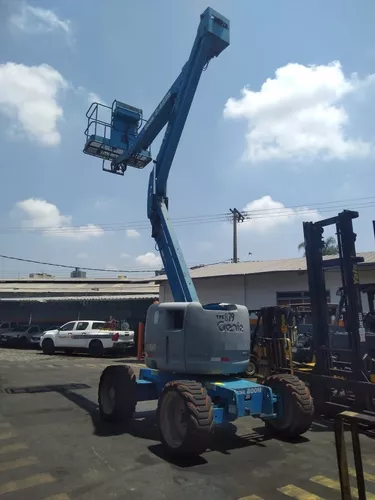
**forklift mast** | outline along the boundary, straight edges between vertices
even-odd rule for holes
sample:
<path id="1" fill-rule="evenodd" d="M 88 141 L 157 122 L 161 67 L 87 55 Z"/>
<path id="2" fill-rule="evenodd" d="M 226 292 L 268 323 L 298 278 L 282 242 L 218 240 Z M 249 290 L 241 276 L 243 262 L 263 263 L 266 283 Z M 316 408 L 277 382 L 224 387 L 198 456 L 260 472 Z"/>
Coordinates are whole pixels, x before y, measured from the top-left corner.
<path id="1" fill-rule="evenodd" d="M 339 267 L 341 276 L 343 295 L 346 312 L 346 328 L 348 336 L 351 356 L 351 371 L 354 379 L 368 381 L 366 339 L 363 316 L 359 278 L 358 263 L 363 262 L 363 258 L 357 257 L 355 247 L 356 235 L 353 230 L 353 219 L 357 218 L 359 214 L 354 211 L 345 210 L 337 216 L 316 222 L 305 222 L 303 226 L 304 230 L 305 248 L 312 315 L 313 335 L 313 350 L 316 360 L 314 371 L 317 375 L 339 375 L 340 369 L 334 368 L 330 347 L 328 319 L 328 311 L 325 276 L 324 271 L 328 268 Z M 339 258 L 323 259 L 323 252 L 324 243 L 323 238 L 324 228 L 335 224 L 339 251 Z"/>

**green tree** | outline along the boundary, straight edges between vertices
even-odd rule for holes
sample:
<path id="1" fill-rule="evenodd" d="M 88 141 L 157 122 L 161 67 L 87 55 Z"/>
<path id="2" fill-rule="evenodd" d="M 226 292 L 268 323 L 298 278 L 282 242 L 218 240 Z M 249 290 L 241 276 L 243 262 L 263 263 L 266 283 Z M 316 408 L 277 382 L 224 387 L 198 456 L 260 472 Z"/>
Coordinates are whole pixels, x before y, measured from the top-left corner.
<path id="1" fill-rule="evenodd" d="M 335 238 L 331 236 L 324 240 L 323 255 L 334 255 L 339 253 L 337 242 Z M 301 250 L 305 250 L 305 243 L 301 242 L 298 246 L 298 250 L 301 251 Z M 305 255 L 305 251 L 304 252 L 304 257 Z"/>

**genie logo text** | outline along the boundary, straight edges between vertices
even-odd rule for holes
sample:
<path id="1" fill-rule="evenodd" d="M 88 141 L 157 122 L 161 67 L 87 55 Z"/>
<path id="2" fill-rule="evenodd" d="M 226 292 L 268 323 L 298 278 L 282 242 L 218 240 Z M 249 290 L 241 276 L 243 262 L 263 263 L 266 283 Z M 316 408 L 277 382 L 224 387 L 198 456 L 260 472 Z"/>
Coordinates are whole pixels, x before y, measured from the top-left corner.
<path id="1" fill-rule="evenodd" d="M 240 322 L 236 321 L 235 314 L 232 312 L 226 312 L 228 313 L 217 314 L 216 317 L 218 321 L 217 323 L 217 327 L 220 332 L 227 332 L 240 333 L 244 331 L 244 327 Z"/>

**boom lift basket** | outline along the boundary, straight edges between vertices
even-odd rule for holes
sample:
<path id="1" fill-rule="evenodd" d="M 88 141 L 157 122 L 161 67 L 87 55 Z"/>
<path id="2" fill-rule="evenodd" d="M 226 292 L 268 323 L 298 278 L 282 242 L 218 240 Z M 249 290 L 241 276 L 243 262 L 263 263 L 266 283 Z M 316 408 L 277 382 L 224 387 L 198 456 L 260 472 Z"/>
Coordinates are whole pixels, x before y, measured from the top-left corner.
<path id="1" fill-rule="evenodd" d="M 96 102 L 91 105 L 86 114 L 87 120 L 87 127 L 85 131 L 86 138 L 86 142 L 83 150 L 85 154 L 91 155 L 102 159 L 104 164 L 105 161 L 113 161 L 130 150 L 138 135 L 140 129 L 144 121 L 142 115 L 142 110 L 115 100 L 111 107 Z M 152 160 L 150 148 L 130 155 L 126 164 L 135 168 L 142 169 Z M 123 174 L 127 167 L 122 168 L 118 171 L 114 171 L 113 168 L 107 169 L 103 165 L 103 169 L 115 173 Z"/>

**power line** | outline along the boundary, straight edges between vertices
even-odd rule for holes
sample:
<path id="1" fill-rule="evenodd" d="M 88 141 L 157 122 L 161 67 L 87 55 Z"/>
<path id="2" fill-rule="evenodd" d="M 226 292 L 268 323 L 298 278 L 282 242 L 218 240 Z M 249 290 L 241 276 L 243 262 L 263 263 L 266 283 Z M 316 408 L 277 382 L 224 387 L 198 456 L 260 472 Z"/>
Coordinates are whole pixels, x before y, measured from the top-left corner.
<path id="1" fill-rule="evenodd" d="M 0 254 L 0 258 L 16 261 L 30 263 L 47 266 L 63 268 L 68 269 L 78 269 L 90 271 L 94 271 L 112 273 L 155 273 L 158 269 L 142 268 L 143 269 L 135 268 L 125 270 L 121 269 L 94 268 L 90 267 L 74 266 L 70 265 L 54 263 L 45 262 L 36 260 L 17 257 L 5 255 Z M 221 263 L 226 262 L 226 260 L 222 260 Z M 210 265 L 208 264 L 199 264 L 202 265 Z"/>
<path id="2" fill-rule="evenodd" d="M 321 213 L 325 213 L 342 209 L 355 202 L 355 209 L 362 209 L 373 208 L 375 205 L 375 197 L 363 197 L 349 199 L 290 206 L 278 209 L 274 208 L 269 208 L 241 211 L 244 216 L 252 219 L 257 218 L 263 218 L 307 215 L 313 210 L 317 210 Z M 75 226 L 25 227 L 10 227 L 0 228 L 0 234 L 32 232 L 40 232 L 48 234 L 90 234 L 98 231 L 111 232 L 126 231 L 126 229 L 135 229 L 140 231 L 150 229 L 150 224 L 148 220 L 141 221 L 104 223 Z M 218 214 L 188 216 L 172 219 L 175 226 L 185 226 L 207 224 L 226 222 L 228 217 L 228 213 L 217 213 Z"/>
<path id="3" fill-rule="evenodd" d="M 95 268 L 76 266 L 61 264 L 52 263 L 22 258 L 4 255 L 0 255 L 0 257 L 6 259 L 24 262 L 48 266 L 64 268 L 72 269 L 76 269 L 78 268 L 84 270 L 106 272 L 112 272 L 116 273 L 120 272 L 125 273 L 145 273 L 156 272 L 152 269 L 135 269 L 131 270 L 113 269 Z"/>
<path id="4" fill-rule="evenodd" d="M 75 227 L 64 227 L 46 230 L 45 228 L 24 228 L 16 231 L 0 230 L 0 234 L 37 233 L 41 233 L 55 235 L 65 235 L 69 233 L 78 235 L 83 234 L 97 233 L 98 228 L 86 227 Z M 280 209 L 276 211 L 265 213 L 258 213 L 255 211 L 244 211 L 240 212 L 247 218 L 252 219 L 276 218 L 283 217 L 300 217 L 306 215 L 310 215 L 315 209 L 303 207 L 297 210 L 290 208 Z M 191 226 L 195 226 L 205 224 L 222 223 L 228 221 L 228 214 L 217 216 L 212 216 L 212 218 L 205 218 L 183 222 L 178 221 L 174 223 L 174 227 Z M 149 223 L 146 227 L 131 227 L 128 225 L 121 227 L 105 227 L 99 228 L 101 231 L 110 233 L 123 231 L 132 228 L 138 231 L 149 230 Z M 329 213 L 341 210 L 348 207 L 348 205 L 340 206 L 338 205 L 319 209 L 318 214 Z M 354 206 L 355 210 L 375 208 L 375 201 L 373 202 Z"/>

